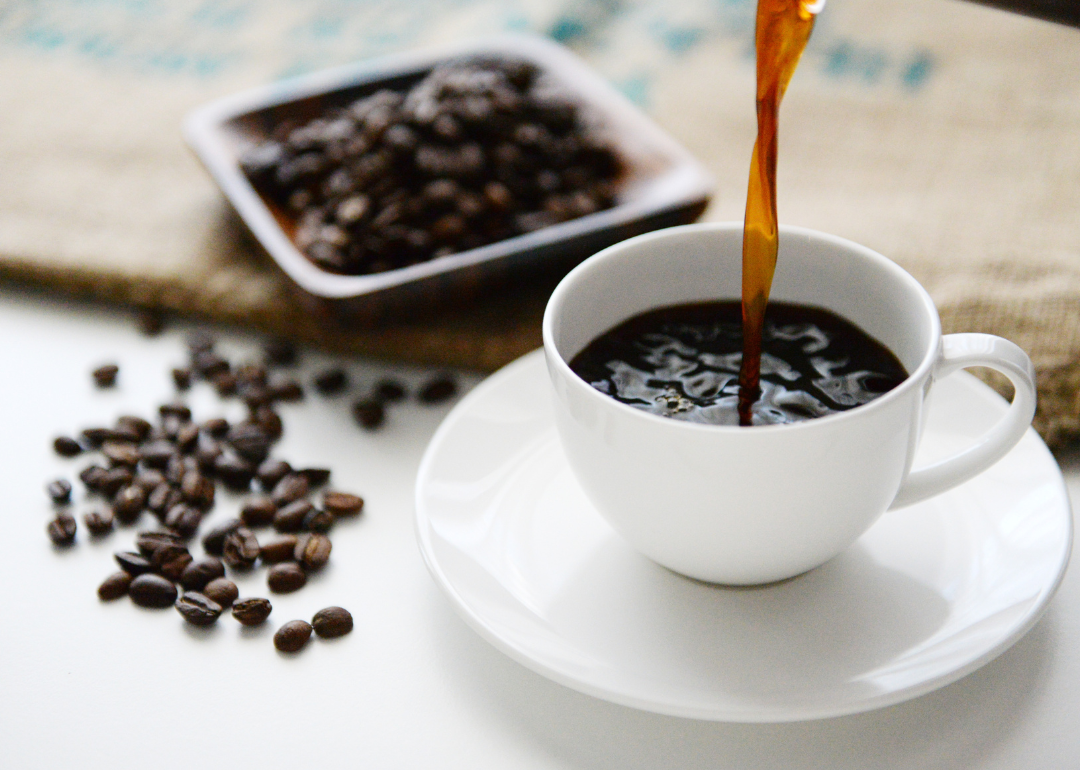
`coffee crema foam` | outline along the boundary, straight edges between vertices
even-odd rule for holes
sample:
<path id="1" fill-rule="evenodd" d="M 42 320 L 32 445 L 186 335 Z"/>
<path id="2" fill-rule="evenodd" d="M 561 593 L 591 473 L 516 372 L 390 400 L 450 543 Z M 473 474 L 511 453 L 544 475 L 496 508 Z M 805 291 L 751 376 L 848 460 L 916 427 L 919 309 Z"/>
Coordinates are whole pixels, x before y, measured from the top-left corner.
<path id="1" fill-rule="evenodd" d="M 743 340 L 739 302 L 711 302 L 666 307 L 633 317 L 595 339 L 570 362 L 571 369 L 593 387 L 626 404 L 657 415 L 690 422 L 717 425 L 739 425 L 739 381 Z M 867 403 L 901 383 L 908 374 L 894 354 L 855 325 L 824 309 L 774 302 L 769 305 L 763 332 L 760 397 L 752 406 L 752 425 L 796 423 L 833 414 Z"/>

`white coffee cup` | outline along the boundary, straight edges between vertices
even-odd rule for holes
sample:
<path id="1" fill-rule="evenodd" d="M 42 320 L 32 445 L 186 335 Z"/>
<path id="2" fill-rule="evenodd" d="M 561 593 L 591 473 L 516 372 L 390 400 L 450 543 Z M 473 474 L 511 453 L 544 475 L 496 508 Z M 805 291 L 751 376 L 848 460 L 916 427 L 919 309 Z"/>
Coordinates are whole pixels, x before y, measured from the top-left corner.
<path id="1" fill-rule="evenodd" d="M 801 228 L 781 227 L 779 258 L 770 298 L 825 308 L 854 323 L 894 352 L 911 374 L 902 384 L 871 402 L 840 413 L 793 424 L 749 427 L 712 426 L 661 417 L 619 402 L 597 390 L 573 373 L 567 363 L 593 339 L 625 320 L 647 310 L 683 303 L 740 298 L 742 224 L 726 223 L 677 227 L 636 237 L 601 251 L 571 271 L 551 295 L 544 318 L 543 337 L 559 436 L 572 470 L 593 505 L 634 548 L 669 569 L 701 580 L 729 584 L 757 584 L 792 577 L 820 565 L 847 548 L 885 511 L 929 498 L 974 477 L 1006 454 L 1025 433 L 1035 409 L 1034 372 L 1027 354 L 1011 342 L 989 334 L 941 334 L 939 316 L 929 295 L 916 280 L 887 258 L 845 239 Z M 971 447 L 933 466 L 911 470 L 933 382 L 963 367 L 986 366 L 1004 373 L 1015 386 L 1015 397 L 1005 416 Z"/>

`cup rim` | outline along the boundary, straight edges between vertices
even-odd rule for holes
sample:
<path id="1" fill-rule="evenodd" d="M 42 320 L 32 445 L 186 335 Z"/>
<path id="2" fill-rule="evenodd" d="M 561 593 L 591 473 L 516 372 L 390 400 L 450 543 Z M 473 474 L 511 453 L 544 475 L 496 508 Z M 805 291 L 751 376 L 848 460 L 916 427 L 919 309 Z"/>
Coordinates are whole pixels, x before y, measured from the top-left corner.
<path id="1" fill-rule="evenodd" d="M 822 425 L 834 425 L 843 420 L 862 419 L 864 415 L 887 408 L 895 401 L 906 397 L 911 389 L 920 387 L 936 360 L 941 342 L 941 329 L 938 311 L 928 292 L 913 276 L 893 261 L 871 249 L 848 239 L 808 228 L 789 225 L 779 225 L 779 235 L 795 235 L 823 241 L 876 263 L 899 280 L 913 289 L 930 321 L 929 343 L 918 365 L 900 385 L 867 403 L 841 412 L 793 423 L 754 426 L 751 432 L 740 426 L 704 424 L 678 420 L 644 411 L 623 403 L 595 389 L 573 371 L 555 344 L 553 327 L 556 310 L 579 276 L 595 268 L 596 263 L 610 260 L 626 249 L 652 241 L 660 241 L 689 232 L 701 233 L 743 231 L 743 222 L 729 222 L 698 223 L 661 229 L 633 237 L 603 249 L 580 263 L 561 280 L 549 298 L 542 321 L 542 338 L 547 360 L 557 368 L 563 379 L 586 391 L 606 406 L 631 419 L 642 420 L 672 430 L 701 431 L 760 436 L 774 433 L 812 430 Z"/>

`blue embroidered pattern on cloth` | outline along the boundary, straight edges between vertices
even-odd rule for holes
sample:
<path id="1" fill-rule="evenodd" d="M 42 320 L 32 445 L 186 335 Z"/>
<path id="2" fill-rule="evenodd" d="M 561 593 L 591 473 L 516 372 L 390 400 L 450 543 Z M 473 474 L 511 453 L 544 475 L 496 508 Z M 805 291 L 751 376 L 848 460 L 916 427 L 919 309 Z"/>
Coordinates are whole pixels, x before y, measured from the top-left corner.
<path id="1" fill-rule="evenodd" d="M 755 0 L 691 0 L 677 5 L 651 0 L 585 0 L 581 2 L 545 2 L 538 0 L 438 0 L 350 2 L 346 0 L 315 0 L 292 2 L 141 0 L 60 0 L 51 3 L 17 2 L 0 12 L 0 47 L 84 60 L 87 65 L 148 75 L 214 79 L 245 68 L 262 69 L 270 80 L 427 43 L 435 36 L 478 35 L 509 31 L 537 32 L 589 53 L 593 62 L 634 100 L 647 104 L 653 72 L 701 47 L 735 40 L 741 57 L 751 61 Z M 920 89 L 933 72 L 934 56 L 929 48 L 915 44 L 886 44 L 831 30 L 830 14 L 822 15 L 802 66 L 837 80 L 850 79 L 873 85 L 900 84 L 909 89 Z"/>

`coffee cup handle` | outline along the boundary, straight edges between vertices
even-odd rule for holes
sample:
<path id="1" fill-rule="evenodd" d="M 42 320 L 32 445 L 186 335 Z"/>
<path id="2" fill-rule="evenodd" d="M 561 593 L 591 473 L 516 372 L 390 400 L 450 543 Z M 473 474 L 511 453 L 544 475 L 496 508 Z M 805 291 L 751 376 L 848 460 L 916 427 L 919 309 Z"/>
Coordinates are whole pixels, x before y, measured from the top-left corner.
<path id="1" fill-rule="evenodd" d="M 1036 395 L 1034 368 L 1027 354 L 1014 343 L 994 335 L 974 333 L 944 335 L 941 348 L 931 376 L 931 383 L 966 367 L 983 366 L 1002 372 L 1012 383 L 1016 391 L 1011 404 L 1004 416 L 972 446 L 954 456 L 923 468 L 909 471 L 889 509 L 894 509 L 913 504 L 941 493 L 974 477 L 998 461 L 1016 445 L 1025 433 L 1035 413 Z"/>

